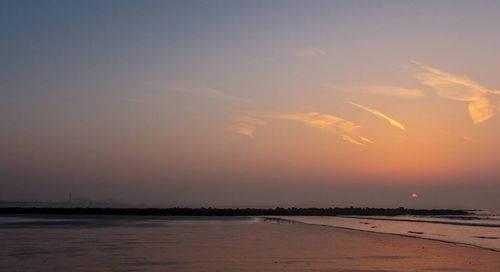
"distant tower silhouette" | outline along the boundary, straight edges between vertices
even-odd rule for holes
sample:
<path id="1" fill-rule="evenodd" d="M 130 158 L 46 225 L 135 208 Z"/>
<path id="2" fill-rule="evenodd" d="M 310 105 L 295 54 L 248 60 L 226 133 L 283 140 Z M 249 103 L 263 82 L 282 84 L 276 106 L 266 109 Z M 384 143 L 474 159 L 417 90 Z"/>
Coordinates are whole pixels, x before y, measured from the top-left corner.
<path id="1" fill-rule="evenodd" d="M 72 201 L 72 193 L 70 192 L 68 196 L 68 203 L 71 203 Z"/>

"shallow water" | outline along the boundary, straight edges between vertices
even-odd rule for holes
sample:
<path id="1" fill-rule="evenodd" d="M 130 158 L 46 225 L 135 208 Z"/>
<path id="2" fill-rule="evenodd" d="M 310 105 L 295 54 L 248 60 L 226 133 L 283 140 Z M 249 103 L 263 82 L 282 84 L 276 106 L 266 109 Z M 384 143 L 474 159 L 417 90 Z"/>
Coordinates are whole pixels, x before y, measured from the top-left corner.
<path id="1" fill-rule="evenodd" d="M 469 216 L 399 216 L 392 217 L 376 216 L 356 216 L 342 217 L 320 216 L 298 216 L 278 217 L 283 219 L 287 219 L 303 223 L 330 226 L 381 233 L 395 234 L 465 244 L 500 251 L 500 216 L 493 214 L 486 214 L 482 213 Z"/>
<path id="2" fill-rule="evenodd" d="M 499 253 L 418 239 L 376 234 L 302 224 L 273 224 L 263 220 L 249 217 L 152 217 L 130 216 L 13 216 L 0 218 L 0 271 L 183 271 L 187 272 L 202 271 L 320 271 L 340 272 L 353 271 L 359 272 L 450 271 L 499 272 L 500 268 Z"/>
<path id="3" fill-rule="evenodd" d="M 192 246 L 186 248 L 185 243 L 203 244 L 212 242 L 215 246 L 231 246 L 223 244 L 224 235 L 231 235 L 227 233 L 219 233 L 220 237 L 212 237 L 214 229 L 238 228 L 242 225 L 254 224 L 261 221 L 255 218 L 247 217 L 192 217 L 90 216 L 37 216 L 23 216 L 17 216 L 0 217 L 0 271 L 180 271 L 197 271 L 196 267 L 205 267 L 210 260 L 197 259 L 195 253 L 198 249 Z M 200 230 L 208 230 L 205 238 Z M 213 243 L 213 239 L 222 241 L 217 245 Z"/>

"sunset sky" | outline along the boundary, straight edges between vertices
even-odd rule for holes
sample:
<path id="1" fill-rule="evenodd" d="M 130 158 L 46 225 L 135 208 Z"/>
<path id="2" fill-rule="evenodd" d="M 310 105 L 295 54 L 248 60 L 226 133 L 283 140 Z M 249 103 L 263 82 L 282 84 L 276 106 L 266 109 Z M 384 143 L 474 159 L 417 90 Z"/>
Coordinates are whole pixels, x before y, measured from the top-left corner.
<path id="1" fill-rule="evenodd" d="M 500 209 L 500 24 L 500 1 L 16 1 L 0 1 L 0 184 L 0 200 L 63 200 L 70 192 L 75 197 L 100 201 L 117 200 L 128 203 L 161 206 L 273 207 L 278 206 L 357 206 Z"/>

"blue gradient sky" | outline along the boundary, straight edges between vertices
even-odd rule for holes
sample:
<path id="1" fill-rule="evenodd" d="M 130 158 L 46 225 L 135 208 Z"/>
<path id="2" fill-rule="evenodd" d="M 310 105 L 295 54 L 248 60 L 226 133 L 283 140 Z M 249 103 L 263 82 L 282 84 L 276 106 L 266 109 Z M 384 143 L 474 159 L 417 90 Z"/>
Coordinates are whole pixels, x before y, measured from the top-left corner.
<path id="1" fill-rule="evenodd" d="M 76 196 L 95 200 L 112 199 L 155 205 L 269 206 L 284 205 L 308 206 L 350 205 L 478 208 L 500 208 L 499 158 L 500 62 L 500 2 L 494 1 L 210 1 L 0 1 L 0 128 L 0 178 L 2 185 L 0 200 L 59 200 L 71 192 Z M 410 197 L 412 192 L 420 193 L 417 201 Z"/>

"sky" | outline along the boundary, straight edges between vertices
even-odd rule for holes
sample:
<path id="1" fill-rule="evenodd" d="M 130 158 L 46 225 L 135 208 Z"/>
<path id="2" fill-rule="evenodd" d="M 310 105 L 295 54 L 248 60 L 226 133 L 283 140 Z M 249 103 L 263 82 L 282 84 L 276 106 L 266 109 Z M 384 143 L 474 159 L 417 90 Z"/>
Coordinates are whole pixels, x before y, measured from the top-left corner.
<path id="1" fill-rule="evenodd" d="M 500 76 L 500 1 L 84 1 L 4 1 L 0 3 L 0 184 L 0 200 L 61 201 L 70 193 L 74 197 L 96 201 L 118 201 L 134 205 L 199 207 L 352 206 L 500 209 Z"/>

